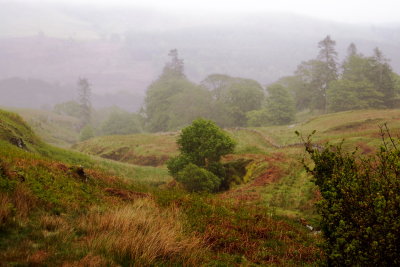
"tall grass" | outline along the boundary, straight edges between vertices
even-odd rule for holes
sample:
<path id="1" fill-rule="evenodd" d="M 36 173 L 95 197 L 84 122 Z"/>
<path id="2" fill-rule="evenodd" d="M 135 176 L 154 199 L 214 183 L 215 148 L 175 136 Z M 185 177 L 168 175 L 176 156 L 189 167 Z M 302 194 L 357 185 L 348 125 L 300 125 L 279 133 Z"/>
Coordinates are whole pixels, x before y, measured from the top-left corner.
<path id="1" fill-rule="evenodd" d="M 152 200 L 146 199 L 136 200 L 134 204 L 122 206 L 116 208 L 108 211 L 94 210 L 85 216 L 81 218 L 79 225 L 82 231 L 86 233 L 85 243 L 89 249 L 113 257 L 116 262 L 121 263 L 133 262 L 146 265 L 161 261 L 166 261 L 194 265 L 201 250 L 201 239 L 191 236 L 185 236 L 179 218 L 179 212 L 175 209 L 159 209 Z"/>

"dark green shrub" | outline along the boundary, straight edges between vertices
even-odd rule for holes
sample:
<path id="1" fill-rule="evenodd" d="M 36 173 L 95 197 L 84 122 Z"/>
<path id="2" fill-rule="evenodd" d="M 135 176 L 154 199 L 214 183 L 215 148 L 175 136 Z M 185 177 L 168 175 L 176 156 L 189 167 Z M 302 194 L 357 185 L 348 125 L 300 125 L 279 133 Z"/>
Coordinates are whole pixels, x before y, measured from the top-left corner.
<path id="1" fill-rule="evenodd" d="M 186 165 L 190 163 L 190 160 L 182 154 L 178 156 L 172 158 L 167 161 L 167 167 L 169 172 L 171 176 L 176 177 L 179 171 L 181 171 Z"/>
<path id="2" fill-rule="evenodd" d="M 176 179 L 179 182 L 189 191 L 194 192 L 216 192 L 219 188 L 221 181 L 217 176 L 203 168 L 199 167 L 195 164 L 189 163 L 177 174 Z"/>
<path id="3" fill-rule="evenodd" d="M 313 149 L 309 141 L 306 147 L 315 165 L 313 168 L 306 167 L 314 177 L 314 181 L 319 187 L 323 199 L 318 204 L 318 210 L 321 216 L 321 228 L 325 238 L 325 252 L 328 266 L 400 266 L 400 151 L 397 147 L 398 143 L 389 138 L 393 142 L 389 144 L 385 141 L 379 152 L 375 156 L 363 157 L 357 156 L 356 152 L 350 153 L 343 152 L 341 146 L 330 146 L 324 149 Z"/>
<path id="4" fill-rule="evenodd" d="M 170 174 L 178 181 L 182 183 L 190 191 L 202 191 L 213 192 L 218 191 L 222 180 L 226 180 L 227 174 L 225 167 L 219 162 L 222 156 L 233 152 L 235 142 L 221 129 L 212 121 L 201 119 L 193 121 L 193 124 L 183 129 L 181 134 L 177 142 L 181 153 L 180 155 L 171 159 L 166 163 Z M 221 189 L 227 189 L 225 186 Z M 200 179 L 206 179 L 203 181 Z"/>
<path id="5" fill-rule="evenodd" d="M 182 154 L 189 158 L 192 163 L 202 167 L 207 167 L 210 163 L 219 162 L 222 156 L 233 152 L 236 143 L 221 129 L 212 121 L 203 119 L 197 119 L 189 126 L 183 129 L 181 134 L 177 142 L 180 150 Z"/>

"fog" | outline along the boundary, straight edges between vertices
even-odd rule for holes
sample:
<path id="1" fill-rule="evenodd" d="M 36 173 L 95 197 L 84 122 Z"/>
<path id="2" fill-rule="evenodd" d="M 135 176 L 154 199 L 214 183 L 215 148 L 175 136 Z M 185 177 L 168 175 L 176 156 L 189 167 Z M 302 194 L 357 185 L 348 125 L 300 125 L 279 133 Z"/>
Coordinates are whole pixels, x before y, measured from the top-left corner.
<path id="1" fill-rule="evenodd" d="M 167 59 L 169 49 L 177 48 L 185 63 L 185 72 L 190 81 L 199 82 L 209 74 L 218 73 L 254 79 L 264 85 L 271 83 L 283 76 L 291 75 L 301 61 L 315 57 L 317 53 L 317 43 L 328 34 L 336 41 L 340 59 L 344 58 L 346 47 L 353 41 L 363 54 L 370 54 L 374 47 L 379 46 L 386 56 L 392 59 L 391 64 L 396 73 L 400 71 L 399 53 L 400 49 L 400 19 L 397 15 L 399 4 L 395 1 L 366 2 L 362 1 L 282 1 L 271 3 L 267 1 L 124 1 L 120 0 L 114 1 L 50 1 L 0 1 L 0 105 L 7 105 L 39 107 L 47 104 L 51 105 L 76 97 L 76 83 L 79 77 L 85 77 L 90 81 L 94 95 L 94 105 L 101 106 L 116 104 L 130 110 L 139 110 L 147 88 L 160 74 Z M 38 88 L 37 83 L 47 84 Z"/>

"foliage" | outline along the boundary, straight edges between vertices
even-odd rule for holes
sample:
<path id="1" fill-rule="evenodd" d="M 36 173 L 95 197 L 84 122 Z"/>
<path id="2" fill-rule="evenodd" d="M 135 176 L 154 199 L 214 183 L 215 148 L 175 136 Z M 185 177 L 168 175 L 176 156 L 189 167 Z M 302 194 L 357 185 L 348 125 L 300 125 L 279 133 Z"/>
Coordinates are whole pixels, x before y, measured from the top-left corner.
<path id="1" fill-rule="evenodd" d="M 269 115 L 269 120 L 270 120 L 269 124 L 276 125 L 287 124 L 293 121 L 295 116 L 295 105 L 294 101 L 292 97 L 282 85 L 276 84 L 268 87 L 268 91 L 269 95 L 268 96 L 266 105 L 266 109 Z"/>
<path id="2" fill-rule="evenodd" d="M 383 144 L 376 156 L 362 157 L 357 156 L 356 152 L 350 153 L 343 152 L 342 145 L 330 146 L 320 150 L 312 147 L 310 141 L 306 142 L 306 147 L 315 165 L 312 169 L 306 165 L 307 170 L 314 176 L 314 181 L 320 190 L 322 199 L 318 204 L 318 210 L 321 216 L 321 228 L 326 239 L 325 250 L 328 266 L 396 266 L 400 264 L 400 197 L 398 193 L 400 189 L 400 176 L 399 172 L 400 158 L 400 151 L 397 147 L 399 143 L 391 138 L 387 128 L 382 130 Z M 384 138 L 385 134 L 389 135 L 388 139 Z"/>
<path id="3" fill-rule="evenodd" d="M 174 157 L 169 160 L 168 159 L 167 165 L 168 163 L 168 170 L 170 175 L 174 177 L 177 177 L 178 173 L 187 165 L 191 162 L 190 161 L 185 155 L 180 155 L 175 157 Z"/>
<path id="4" fill-rule="evenodd" d="M 257 81 L 236 77 L 231 77 L 227 75 L 217 74 L 211 74 L 203 80 L 201 84 L 211 92 L 215 101 L 215 106 L 220 106 L 225 108 L 222 112 L 228 113 L 232 121 L 230 125 L 223 125 L 226 126 L 245 126 L 247 120 L 245 114 L 250 111 L 260 109 L 264 98 L 264 94 L 262 86 Z M 212 118 L 218 121 L 219 113 L 214 113 Z"/>
<path id="5" fill-rule="evenodd" d="M 374 49 L 374 56 L 370 57 L 365 57 L 357 53 L 354 43 L 349 49 L 349 55 L 343 64 L 343 70 L 342 79 L 335 81 L 330 84 L 330 88 L 327 93 L 329 105 L 329 110 L 334 111 L 338 111 L 354 109 L 377 108 L 389 108 L 394 107 L 395 103 L 396 87 L 393 72 L 385 59 L 379 49 Z"/>
<path id="6" fill-rule="evenodd" d="M 226 178 L 224 169 L 219 162 L 222 156 L 233 152 L 235 142 L 213 122 L 205 119 L 199 119 L 194 121 L 191 125 L 183 129 L 177 141 L 181 154 L 178 156 L 169 160 L 167 166 L 171 175 L 178 181 L 182 182 L 187 189 L 193 191 L 202 191 L 213 192 L 219 189 L 222 179 Z"/>
<path id="7" fill-rule="evenodd" d="M 184 77 L 168 76 L 163 75 L 157 80 L 151 84 L 146 93 L 145 103 L 146 127 L 149 131 L 154 132 L 173 130 L 188 124 L 199 116 L 203 115 L 207 117 L 210 111 L 211 95 L 205 90 L 195 85 Z"/>
<path id="8" fill-rule="evenodd" d="M 299 78 L 303 86 L 301 86 L 304 90 L 297 95 L 301 95 L 303 93 L 310 98 L 306 102 L 308 108 L 321 110 L 325 110 L 325 104 L 326 98 L 325 94 L 326 86 L 325 75 L 324 71 L 326 68 L 325 63 L 318 60 L 308 60 L 310 61 L 303 62 L 298 66 L 295 73 Z"/>
<path id="9" fill-rule="evenodd" d="M 286 88 L 293 97 L 295 102 L 297 111 L 302 111 L 311 107 L 312 107 L 313 93 L 306 78 L 300 74 L 302 71 L 300 66 L 298 66 L 297 74 L 293 76 L 287 76 L 280 79 L 275 84 L 280 84 Z M 305 62 L 301 64 L 306 64 Z"/>
<path id="10" fill-rule="evenodd" d="M 247 118 L 247 126 L 257 127 L 271 125 L 278 125 L 287 124 L 293 121 L 295 117 L 295 111 L 296 109 L 294 100 L 292 96 L 285 87 L 278 83 L 272 85 L 267 88 L 268 94 L 265 105 L 262 109 L 256 110 L 251 111 L 246 114 Z"/>
<path id="11" fill-rule="evenodd" d="M 359 81 L 353 81 L 345 79 L 334 81 L 330 84 L 330 87 L 327 92 L 328 102 L 328 110 L 336 112 L 341 111 L 359 109 L 376 108 L 380 108 L 384 107 L 382 99 L 383 94 L 376 90 L 375 89 L 372 83 L 367 80 Z"/>
<path id="12" fill-rule="evenodd" d="M 254 110 L 246 113 L 247 121 L 247 126 L 253 127 L 257 127 L 269 125 L 271 121 L 270 119 L 271 117 L 270 113 L 265 108 L 258 110 Z"/>
<path id="13" fill-rule="evenodd" d="M 181 134 L 177 141 L 181 154 L 185 156 L 193 163 L 201 167 L 207 167 L 210 163 L 219 162 L 221 156 L 232 153 L 235 145 L 235 142 L 222 130 L 212 121 L 203 119 L 194 120 L 191 125 L 183 129 Z"/>
<path id="14" fill-rule="evenodd" d="M 113 111 L 108 117 L 102 124 L 101 129 L 101 133 L 104 135 L 123 135 L 136 133 L 141 132 L 140 119 L 137 114 L 133 114 L 128 112 L 122 111 Z"/>
<path id="15" fill-rule="evenodd" d="M 185 188 L 187 190 L 191 192 L 208 192 L 210 193 L 218 191 L 221 183 L 221 179 L 211 172 L 192 163 L 188 163 L 176 176 L 176 180 L 182 184 Z"/>

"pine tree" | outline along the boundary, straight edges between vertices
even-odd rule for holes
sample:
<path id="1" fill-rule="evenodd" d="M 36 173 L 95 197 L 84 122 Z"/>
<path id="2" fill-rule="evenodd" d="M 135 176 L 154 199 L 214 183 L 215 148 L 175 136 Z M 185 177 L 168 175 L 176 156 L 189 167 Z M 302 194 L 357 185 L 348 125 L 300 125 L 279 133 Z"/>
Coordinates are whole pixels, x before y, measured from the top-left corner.
<path id="1" fill-rule="evenodd" d="M 383 54 L 379 48 L 375 48 L 373 57 L 371 59 L 371 65 L 370 80 L 374 83 L 377 90 L 383 94 L 383 99 L 384 105 L 388 108 L 394 108 L 395 88 L 395 83 L 392 69 L 388 62 L 389 60 L 385 58 Z"/>
<path id="2" fill-rule="evenodd" d="M 91 90 L 90 85 L 86 78 L 79 78 L 78 83 L 79 88 L 78 86 L 79 101 L 81 117 L 81 126 L 80 124 L 81 129 L 88 125 L 90 123 L 91 119 Z"/>
<path id="3" fill-rule="evenodd" d="M 317 59 L 323 63 L 320 67 L 321 68 L 320 77 L 320 89 L 319 87 L 321 97 L 321 101 L 320 106 L 325 110 L 327 109 L 326 92 L 329 86 L 329 83 L 335 80 L 337 80 L 338 76 L 337 63 L 337 53 L 335 49 L 336 42 L 330 38 L 329 34 L 328 36 L 317 44 L 320 49 Z"/>
<path id="4" fill-rule="evenodd" d="M 178 51 L 177 49 L 173 49 L 169 52 L 168 56 L 172 57 L 171 58 L 170 62 L 167 62 L 163 70 L 163 72 L 162 76 L 171 76 L 176 77 L 185 78 L 184 69 L 184 64 L 183 59 L 178 58 Z"/>
<path id="5" fill-rule="evenodd" d="M 348 57 L 355 56 L 358 54 L 357 48 L 355 44 L 353 43 L 351 43 L 347 49 L 347 53 Z"/>

